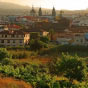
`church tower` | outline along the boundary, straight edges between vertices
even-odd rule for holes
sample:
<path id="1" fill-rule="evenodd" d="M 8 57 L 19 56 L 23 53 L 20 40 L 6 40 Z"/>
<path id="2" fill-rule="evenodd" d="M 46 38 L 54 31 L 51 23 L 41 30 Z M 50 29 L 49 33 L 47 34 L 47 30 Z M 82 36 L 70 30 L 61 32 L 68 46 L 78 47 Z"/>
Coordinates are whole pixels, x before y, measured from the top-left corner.
<path id="1" fill-rule="evenodd" d="M 42 10 L 40 6 L 38 14 L 40 16 L 42 16 Z"/>
<path id="2" fill-rule="evenodd" d="M 32 16 L 36 16 L 36 10 L 35 12 L 33 5 L 32 8 L 30 12 L 31 17 Z"/>
<path id="3" fill-rule="evenodd" d="M 52 15 L 52 16 L 56 16 L 56 11 L 54 7 L 53 6 Z"/>

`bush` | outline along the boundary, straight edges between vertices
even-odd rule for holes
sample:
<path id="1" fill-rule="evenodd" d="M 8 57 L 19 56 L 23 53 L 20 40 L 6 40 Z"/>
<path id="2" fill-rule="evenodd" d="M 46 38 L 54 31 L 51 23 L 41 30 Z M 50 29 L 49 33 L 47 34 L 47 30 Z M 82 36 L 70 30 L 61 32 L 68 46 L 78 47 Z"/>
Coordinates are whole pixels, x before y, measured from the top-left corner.
<path id="1" fill-rule="evenodd" d="M 53 84 L 53 88 L 61 88 L 63 87 L 60 87 L 60 83 L 58 82 L 54 82 Z"/>
<path id="2" fill-rule="evenodd" d="M 40 50 L 45 47 L 46 47 L 46 44 L 39 40 L 31 40 L 30 43 L 30 49 L 34 51 L 36 51 Z"/>
<path id="3" fill-rule="evenodd" d="M 49 38 L 46 36 L 42 36 L 41 38 L 40 36 L 40 41 L 41 41 L 45 43 L 49 43 Z"/>
<path id="4" fill-rule="evenodd" d="M 80 81 L 84 80 L 87 76 L 87 68 L 86 64 L 83 59 L 78 57 L 79 56 L 74 55 L 76 56 L 65 55 L 64 54 L 60 63 L 59 62 L 60 66 L 59 64 L 59 70 L 63 72 L 64 72 L 64 76 L 67 77 L 72 80 L 74 79 Z"/>
<path id="5" fill-rule="evenodd" d="M 58 59 L 55 60 L 55 58 L 51 64 L 50 66 L 49 64 L 50 72 L 57 75 L 61 74 L 66 77 L 71 81 L 73 81 L 73 79 L 80 81 L 84 80 L 87 76 L 87 67 L 85 61 L 81 58 L 79 58 L 79 57 L 75 55 L 76 56 L 64 55 L 64 53 L 61 59 L 62 60 Z"/>
<path id="6" fill-rule="evenodd" d="M 6 58 L 11 58 L 11 56 L 5 48 L 0 48 L 0 59 L 1 61 Z"/>
<path id="7" fill-rule="evenodd" d="M 37 82 L 36 88 L 49 88 L 49 85 L 46 83 L 48 82 L 46 82 L 42 80 L 43 81 Z"/>

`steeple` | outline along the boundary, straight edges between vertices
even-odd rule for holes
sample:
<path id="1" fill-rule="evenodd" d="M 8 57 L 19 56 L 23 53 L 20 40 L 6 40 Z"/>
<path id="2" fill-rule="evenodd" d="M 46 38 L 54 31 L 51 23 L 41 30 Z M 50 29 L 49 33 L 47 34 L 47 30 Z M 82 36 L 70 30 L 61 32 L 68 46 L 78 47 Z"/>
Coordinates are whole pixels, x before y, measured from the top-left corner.
<path id="1" fill-rule="evenodd" d="M 52 16 L 56 16 L 56 11 L 54 7 L 53 6 L 52 15 Z"/>
<path id="2" fill-rule="evenodd" d="M 38 14 L 40 16 L 42 16 L 42 10 L 40 6 Z"/>
<path id="3" fill-rule="evenodd" d="M 31 8 L 30 15 L 32 16 L 36 16 L 36 10 L 35 12 L 34 8 L 32 4 L 32 10 Z"/>

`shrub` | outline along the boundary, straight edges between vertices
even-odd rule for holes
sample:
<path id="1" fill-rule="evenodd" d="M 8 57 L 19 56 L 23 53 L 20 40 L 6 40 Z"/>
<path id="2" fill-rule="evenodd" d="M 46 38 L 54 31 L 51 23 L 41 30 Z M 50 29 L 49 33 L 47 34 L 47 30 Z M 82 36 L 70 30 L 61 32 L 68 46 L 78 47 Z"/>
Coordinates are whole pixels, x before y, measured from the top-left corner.
<path id="1" fill-rule="evenodd" d="M 81 58 L 79 58 L 79 57 L 75 55 L 76 56 L 64 55 L 64 53 L 62 57 L 60 61 L 60 59 L 54 59 L 52 63 L 51 64 L 50 66 L 49 64 L 50 72 L 57 75 L 61 74 L 66 77 L 71 81 L 73 81 L 73 79 L 80 81 L 84 80 L 87 76 L 87 67 L 85 61 Z"/>
<path id="2" fill-rule="evenodd" d="M 0 59 L 1 61 L 6 58 L 11 58 L 11 56 L 5 48 L 0 48 Z"/>
<path id="3" fill-rule="evenodd" d="M 48 43 L 49 42 L 49 38 L 46 36 L 42 36 L 41 38 L 40 36 L 40 41 L 45 42 L 43 43 Z"/>
<path id="4" fill-rule="evenodd" d="M 30 43 L 30 49 L 34 51 L 37 51 L 47 46 L 46 45 L 46 44 L 39 40 L 31 40 Z"/>

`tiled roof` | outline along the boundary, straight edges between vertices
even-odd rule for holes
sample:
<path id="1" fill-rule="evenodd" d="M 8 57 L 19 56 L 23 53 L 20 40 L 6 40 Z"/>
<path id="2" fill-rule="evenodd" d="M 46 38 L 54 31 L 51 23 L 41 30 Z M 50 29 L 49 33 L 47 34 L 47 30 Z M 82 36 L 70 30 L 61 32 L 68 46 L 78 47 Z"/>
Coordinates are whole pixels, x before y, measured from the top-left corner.
<path id="1" fill-rule="evenodd" d="M 17 25 L 13 24 L 15 25 L 7 25 L 8 28 L 13 28 L 20 29 L 21 27 Z"/>

